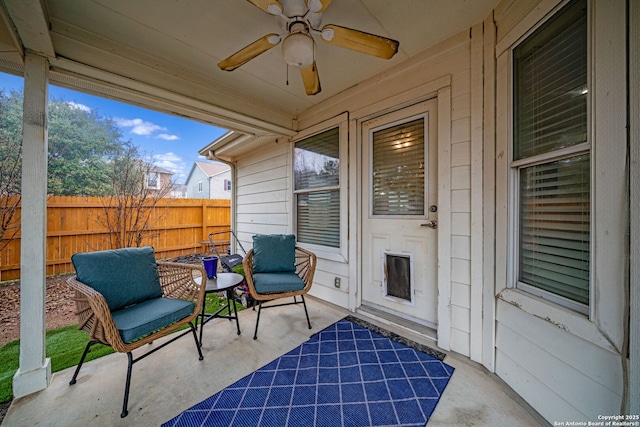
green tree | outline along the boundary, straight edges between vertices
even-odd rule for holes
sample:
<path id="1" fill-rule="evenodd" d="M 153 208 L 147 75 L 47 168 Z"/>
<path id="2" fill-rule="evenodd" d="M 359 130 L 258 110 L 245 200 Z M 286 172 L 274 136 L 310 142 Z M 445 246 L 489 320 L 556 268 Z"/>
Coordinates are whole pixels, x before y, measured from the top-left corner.
<path id="1" fill-rule="evenodd" d="M 121 131 L 112 119 L 99 116 L 97 112 L 65 100 L 51 100 L 49 104 L 48 127 L 48 194 L 72 196 L 77 195 L 102 196 L 104 212 L 96 219 L 109 230 L 110 245 L 114 248 L 140 246 L 144 238 L 152 236 L 151 223 L 161 217 L 156 208 L 159 199 L 167 195 L 171 189 L 171 183 L 159 189 L 147 186 L 147 179 L 154 170 L 154 166 L 141 160 L 142 156 L 132 142 L 123 140 Z M 0 90 L 0 209 L 0 251 L 18 229 L 14 215 L 20 200 L 21 151 L 23 98 L 21 93 L 13 91 L 7 95 Z"/>
<path id="2" fill-rule="evenodd" d="M 75 103 L 60 99 L 49 100 L 48 131 L 48 190 L 49 194 L 70 196 L 77 195 L 99 196 L 109 194 L 111 182 L 110 175 L 112 171 L 109 161 L 122 155 L 127 149 L 128 141 L 123 141 L 121 131 L 111 118 L 101 117 L 96 111 L 85 108 Z M 0 95 L 0 109 L 5 113 L 0 116 L 0 135 L 5 135 L 13 140 L 21 140 L 22 124 L 23 94 L 13 91 L 8 95 Z"/>
<path id="3" fill-rule="evenodd" d="M 14 216 L 17 211 L 20 202 L 21 162 L 21 139 L 19 133 L 11 132 L 4 128 L 0 128 L 0 251 L 6 246 L 15 235 L 19 229 L 19 224 Z M 6 96 L 0 90 L 0 122 L 12 119 L 7 116 L 11 109 L 6 109 Z"/>
<path id="4" fill-rule="evenodd" d="M 49 102 L 49 168 L 48 189 L 51 194 L 60 195 L 78 195 L 97 196 L 109 194 L 110 188 L 110 181 L 109 176 L 111 169 L 108 160 L 119 157 L 126 149 L 128 142 L 122 141 L 122 132 L 110 118 L 101 118 L 96 111 L 80 108 L 73 103 L 57 100 Z"/>

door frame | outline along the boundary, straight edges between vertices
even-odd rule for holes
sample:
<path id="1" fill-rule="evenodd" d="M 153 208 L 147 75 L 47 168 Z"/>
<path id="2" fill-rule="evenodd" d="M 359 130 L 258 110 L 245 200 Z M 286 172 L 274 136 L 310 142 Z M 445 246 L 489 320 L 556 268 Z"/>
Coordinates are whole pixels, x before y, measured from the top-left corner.
<path id="1" fill-rule="evenodd" d="M 363 242 L 362 221 L 363 215 L 368 215 L 368 210 L 363 204 L 364 191 L 361 173 L 363 169 L 362 149 L 366 136 L 362 136 L 362 124 L 372 119 L 430 99 L 436 99 L 438 116 L 437 123 L 437 172 L 438 176 L 437 203 L 438 207 L 437 284 L 438 293 L 437 308 L 438 321 L 437 326 L 437 345 L 444 350 L 450 350 L 451 334 L 451 167 L 451 75 L 446 75 L 412 90 L 398 94 L 384 101 L 371 104 L 364 108 L 353 112 L 350 130 L 352 136 L 350 143 L 351 162 L 355 162 L 356 168 L 350 168 L 350 182 L 356 182 L 355 200 L 351 206 L 353 214 L 350 221 L 357 234 L 352 259 L 357 261 L 350 265 L 350 275 L 354 279 L 354 286 L 350 287 L 349 306 L 354 313 L 362 304 L 362 272 L 363 266 L 362 249 Z M 416 97 L 416 93 L 423 96 Z"/>
<path id="2" fill-rule="evenodd" d="M 362 135 L 362 148 L 360 155 L 364 161 L 361 173 L 362 185 L 362 215 L 360 219 L 363 245 L 360 253 L 363 267 L 361 271 L 361 309 L 378 313 L 386 320 L 402 324 L 401 318 L 406 320 L 413 329 L 420 330 L 425 335 L 435 339 L 438 320 L 437 245 L 438 230 L 420 226 L 429 221 L 437 221 L 438 213 L 430 211 L 428 206 L 437 205 L 438 177 L 437 100 L 435 96 L 427 100 L 397 109 L 363 122 L 360 131 Z M 422 161 L 425 165 L 422 183 L 424 196 L 422 213 L 409 215 L 396 212 L 384 214 L 374 214 L 373 179 L 373 160 L 375 152 L 372 139 L 376 133 L 419 121 L 423 124 L 424 133 Z M 411 255 L 412 265 L 410 278 L 412 291 L 411 302 L 385 295 L 386 283 L 384 269 L 385 264 L 384 256 L 379 255 L 381 250 Z"/>

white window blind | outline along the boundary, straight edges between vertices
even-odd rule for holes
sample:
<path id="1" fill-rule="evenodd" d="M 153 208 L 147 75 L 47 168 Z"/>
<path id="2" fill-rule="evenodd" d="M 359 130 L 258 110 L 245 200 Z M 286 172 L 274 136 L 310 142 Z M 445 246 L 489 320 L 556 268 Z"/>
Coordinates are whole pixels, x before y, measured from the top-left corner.
<path id="1" fill-rule="evenodd" d="M 583 1 L 573 2 L 569 7 L 539 29 L 514 50 L 515 70 L 515 102 L 517 110 L 515 117 L 515 131 L 517 138 L 514 153 L 514 159 L 520 159 L 586 142 L 586 132 L 587 56 L 586 5 Z"/>
<path id="2" fill-rule="evenodd" d="M 294 156 L 294 184 L 296 200 L 296 238 L 300 242 L 332 247 L 340 247 L 340 192 L 339 128 L 334 128 L 295 143 Z"/>
<path id="3" fill-rule="evenodd" d="M 587 128 L 587 13 L 585 0 L 574 0 L 514 49 L 514 157 L 519 178 L 518 246 L 518 282 L 526 289 L 535 288 L 586 306 L 589 302 L 590 252 L 590 159 Z M 568 152 L 567 147 L 577 147 Z"/>
<path id="4" fill-rule="evenodd" d="M 540 165 L 523 168 L 520 173 L 520 273 L 520 281 L 583 304 L 589 303 L 590 206 L 589 202 L 590 170 L 589 155 L 582 155 Z"/>
<path id="5" fill-rule="evenodd" d="M 420 118 L 373 132 L 372 139 L 372 215 L 425 215 L 425 167 L 424 118 Z"/>

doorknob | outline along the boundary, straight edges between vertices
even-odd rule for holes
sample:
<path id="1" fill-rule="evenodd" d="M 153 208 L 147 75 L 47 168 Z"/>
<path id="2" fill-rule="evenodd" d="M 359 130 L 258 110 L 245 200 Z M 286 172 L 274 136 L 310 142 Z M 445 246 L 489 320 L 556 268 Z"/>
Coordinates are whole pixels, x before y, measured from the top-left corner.
<path id="1" fill-rule="evenodd" d="M 438 228 L 437 227 L 437 222 L 433 220 L 431 220 L 426 223 L 422 224 L 419 225 L 423 227 L 428 227 L 434 229 Z"/>

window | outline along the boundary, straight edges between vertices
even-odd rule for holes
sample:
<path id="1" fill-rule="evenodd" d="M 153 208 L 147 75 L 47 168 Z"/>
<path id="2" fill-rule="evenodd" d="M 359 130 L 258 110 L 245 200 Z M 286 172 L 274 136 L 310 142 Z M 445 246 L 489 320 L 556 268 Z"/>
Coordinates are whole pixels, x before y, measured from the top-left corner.
<path id="1" fill-rule="evenodd" d="M 203 192 L 203 183 L 202 181 L 198 181 L 198 192 Z"/>
<path id="2" fill-rule="evenodd" d="M 154 189 L 158 189 L 159 187 L 159 177 L 158 173 L 154 173 L 152 172 L 147 174 L 147 188 Z"/>
<path id="3" fill-rule="evenodd" d="M 585 0 L 573 0 L 518 45 L 513 51 L 514 100 L 513 159 L 511 164 L 518 207 L 514 213 L 517 230 L 517 287 L 587 314 L 590 294 L 590 204 L 591 168 L 590 145 L 588 138 L 588 81 L 587 8 Z"/>
<path id="4" fill-rule="evenodd" d="M 294 191 L 296 203 L 296 234 L 298 242 L 340 248 L 340 242 L 340 140 L 339 126 L 296 142 L 294 150 Z"/>
<path id="5" fill-rule="evenodd" d="M 226 179 L 224 181 L 224 188 L 223 186 L 224 191 L 231 191 L 231 181 Z"/>
<path id="6" fill-rule="evenodd" d="M 425 216 L 425 190 L 426 186 L 425 175 L 425 116 L 418 118 L 412 118 L 407 121 L 372 131 L 372 199 L 371 214 L 375 216 Z"/>

